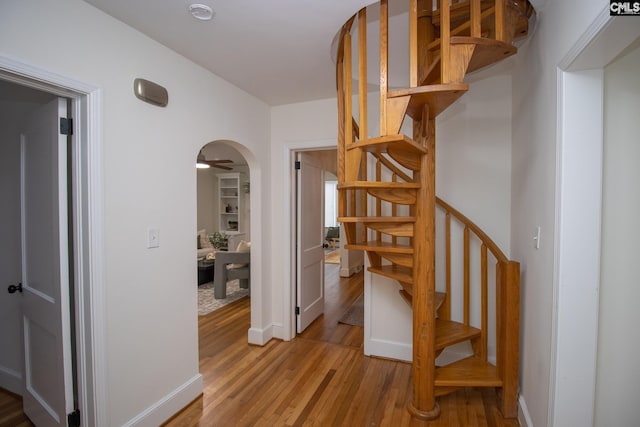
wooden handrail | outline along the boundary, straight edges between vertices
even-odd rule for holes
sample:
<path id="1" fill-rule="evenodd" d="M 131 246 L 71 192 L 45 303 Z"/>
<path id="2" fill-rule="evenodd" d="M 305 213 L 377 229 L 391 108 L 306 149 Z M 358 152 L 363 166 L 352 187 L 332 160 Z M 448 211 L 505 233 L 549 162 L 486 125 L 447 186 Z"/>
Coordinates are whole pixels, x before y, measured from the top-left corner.
<path id="1" fill-rule="evenodd" d="M 446 212 L 448 212 L 455 217 L 475 234 L 487 247 L 499 263 L 500 262 L 508 262 L 509 260 L 491 238 L 474 223 L 468 218 L 443 200 L 437 197 L 436 200 L 437 205 L 441 206 Z"/>

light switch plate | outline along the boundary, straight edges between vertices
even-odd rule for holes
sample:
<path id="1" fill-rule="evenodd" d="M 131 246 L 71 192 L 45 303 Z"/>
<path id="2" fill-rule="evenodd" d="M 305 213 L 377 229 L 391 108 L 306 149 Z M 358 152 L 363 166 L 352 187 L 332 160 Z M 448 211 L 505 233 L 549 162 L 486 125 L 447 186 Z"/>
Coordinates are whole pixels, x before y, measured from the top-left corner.
<path id="1" fill-rule="evenodd" d="M 149 228 L 147 232 L 147 248 L 158 248 L 159 246 L 159 229 L 157 228 Z"/>
<path id="2" fill-rule="evenodd" d="M 534 241 L 534 243 L 535 249 L 539 249 L 540 247 L 541 226 L 538 226 L 536 230 L 536 234 L 533 239 Z"/>

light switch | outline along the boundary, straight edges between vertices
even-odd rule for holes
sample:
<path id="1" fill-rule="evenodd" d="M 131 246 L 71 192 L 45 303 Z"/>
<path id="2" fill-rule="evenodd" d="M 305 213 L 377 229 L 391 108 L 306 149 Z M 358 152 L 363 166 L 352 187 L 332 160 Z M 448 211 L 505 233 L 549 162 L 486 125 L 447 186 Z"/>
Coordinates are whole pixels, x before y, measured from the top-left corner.
<path id="1" fill-rule="evenodd" d="M 540 247 L 540 246 L 541 226 L 538 226 L 536 230 L 536 234 L 533 239 L 534 240 L 535 248 L 535 249 L 539 249 Z"/>
<path id="2" fill-rule="evenodd" d="M 158 248 L 159 246 L 159 229 L 155 228 L 149 228 L 147 234 L 147 248 Z"/>

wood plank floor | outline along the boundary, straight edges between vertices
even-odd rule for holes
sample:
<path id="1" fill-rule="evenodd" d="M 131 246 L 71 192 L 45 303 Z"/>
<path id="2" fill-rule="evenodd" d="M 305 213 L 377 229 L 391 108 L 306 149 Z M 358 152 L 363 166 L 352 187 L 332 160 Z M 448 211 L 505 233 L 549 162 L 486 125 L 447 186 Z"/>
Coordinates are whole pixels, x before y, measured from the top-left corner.
<path id="1" fill-rule="evenodd" d="M 21 397 L 11 393 L 1 388 L 0 389 L 0 427 L 33 427 L 33 425 L 30 421 L 24 414 L 22 410 L 22 401 Z"/>
<path id="2" fill-rule="evenodd" d="M 204 394 L 167 423 L 167 427 L 212 426 L 422 426 L 436 427 L 477 426 L 519 426 L 517 420 L 503 420 L 496 406 L 496 396 L 494 390 L 467 388 L 440 399 L 441 417 L 433 422 L 422 422 L 412 419 L 406 409 L 411 391 L 411 364 L 363 356 L 363 328 L 339 324 L 337 320 L 363 290 L 363 273 L 348 279 L 338 278 L 339 265 L 327 265 L 325 314 L 318 319 L 302 334 L 290 342 L 273 340 L 263 347 L 250 346 L 245 341 L 250 322 L 249 299 L 241 300 L 199 319 L 200 347 L 200 370 L 204 378 Z"/>
<path id="3" fill-rule="evenodd" d="M 263 347 L 247 345 L 247 331 L 250 325 L 250 305 L 247 297 L 199 319 L 200 349 L 200 370 L 204 378 L 204 394 L 164 425 L 169 427 L 216 426 L 376 426 L 480 427 L 518 426 L 517 420 L 504 420 L 497 409 L 495 392 L 491 389 L 466 388 L 440 399 L 441 417 L 433 422 L 422 422 L 411 419 L 405 407 L 411 392 L 411 364 L 363 356 L 363 328 L 339 324 L 338 319 L 363 290 L 363 273 L 348 279 L 338 278 L 339 265 L 326 265 L 326 312 L 302 334 L 290 342 L 273 340 Z M 20 398 L 0 390 L 0 427 L 32 427 L 31 423 L 22 415 Z"/>

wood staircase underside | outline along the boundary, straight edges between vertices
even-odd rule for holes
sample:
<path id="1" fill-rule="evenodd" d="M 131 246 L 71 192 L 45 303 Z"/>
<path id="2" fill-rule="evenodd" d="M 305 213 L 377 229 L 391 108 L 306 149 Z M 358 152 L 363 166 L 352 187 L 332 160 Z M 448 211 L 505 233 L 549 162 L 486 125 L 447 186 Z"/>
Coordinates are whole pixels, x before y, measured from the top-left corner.
<path id="1" fill-rule="evenodd" d="M 466 386 L 500 387 L 500 408 L 506 418 L 517 417 L 519 306 L 519 264 L 508 259 L 489 237 L 466 217 L 435 196 L 435 118 L 468 91 L 469 85 L 463 81 L 466 75 L 517 53 L 513 40 L 527 35 L 529 18 L 534 12 L 527 0 L 468 0 L 464 1 L 402 0 L 409 2 L 409 87 L 390 89 L 388 71 L 388 0 L 380 0 L 380 101 L 379 136 L 369 137 L 367 105 L 368 88 L 366 64 L 367 48 L 367 9 L 362 9 L 343 26 L 340 36 L 337 65 L 339 149 L 338 158 L 339 221 L 344 225 L 348 249 L 366 251 L 371 272 L 397 281 L 401 285 L 400 295 L 413 309 L 413 396 L 408 408 L 412 415 L 422 419 L 432 419 L 440 415 L 436 397 Z M 451 319 L 451 221 L 457 221 L 464 230 L 463 319 Z M 472 235 L 481 242 L 480 302 L 481 320 L 479 325 L 471 325 L 470 239 Z M 435 273 L 436 208 L 446 214 L 446 292 L 436 292 Z M 490 363 L 488 351 L 489 262 L 495 260 L 495 363 Z M 474 355 L 441 367 L 436 367 L 435 359 L 445 348 L 463 342 L 470 342 Z M 412 136 L 407 136 L 401 130 L 406 117 L 412 121 Z M 357 62 L 352 65 L 353 37 L 357 38 Z M 356 91 L 359 95 L 355 107 L 352 96 Z M 358 121 L 354 117 L 354 107 L 358 110 Z"/>

